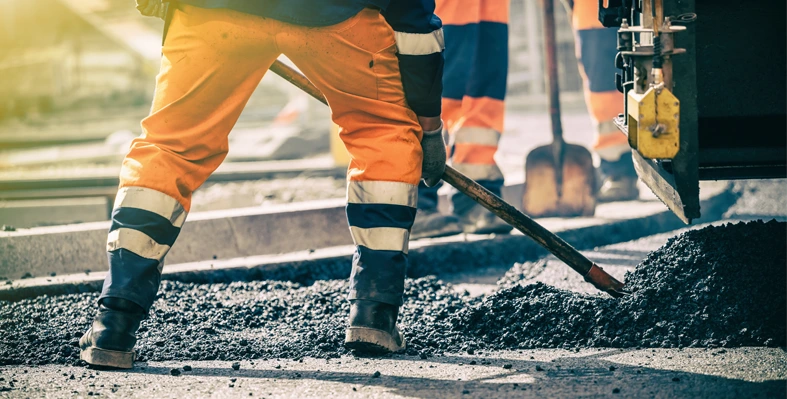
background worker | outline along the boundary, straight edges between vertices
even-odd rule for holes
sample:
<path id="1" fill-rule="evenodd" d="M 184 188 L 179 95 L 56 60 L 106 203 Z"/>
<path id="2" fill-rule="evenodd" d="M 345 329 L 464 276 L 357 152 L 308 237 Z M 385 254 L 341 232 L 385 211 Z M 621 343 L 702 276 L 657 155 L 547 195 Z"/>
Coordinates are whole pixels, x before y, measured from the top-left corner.
<path id="1" fill-rule="evenodd" d="M 99 310 L 89 330 L 80 338 L 81 358 L 91 364 L 132 368 L 136 331 L 157 297 L 164 257 L 175 242 L 189 210 L 192 194 L 222 162 L 228 152 L 228 134 L 263 75 L 280 54 L 285 54 L 324 93 L 331 107 L 333 121 L 342 128 L 340 134 L 352 159 L 348 172 L 347 218 L 356 247 L 350 280 L 350 317 L 345 344 L 352 349 L 384 352 L 400 350 L 406 345 L 396 323 L 402 301 L 410 230 L 416 213 L 417 186 L 422 176 L 429 185 L 437 184 L 445 166 L 446 154 L 441 132 L 440 99 L 444 49 L 440 20 L 433 14 L 434 2 L 423 0 L 336 0 L 321 2 L 306 0 L 233 1 L 217 0 L 181 0 L 173 13 L 162 49 L 162 62 L 150 115 L 142 121 L 143 134 L 133 141 L 121 167 L 119 188 L 107 244 L 109 268 L 99 300 Z M 159 0 L 136 0 L 143 15 L 160 15 L 162 8 Z"/>
<path id="2" fill-rule="evenodd" d="M 436 13 L 443 22 L 446 42 L 445 59 L 445 71 L 443 79 L 443 120 L 449 136 L 450 156 L 453 167 L 500 197 L 503 184 L 503 175 L 494 158 L 500 137 L 504 127 L 505 99 L 508 68 L 508 34 L 509 0 L 436 0 Z M 507 233 L 513 228 L 462 193 L 455 191 L 451 194 L 452 215 L 442 215 L 437 208 L 438 200 L 437 187 L 430 188 L 422 184 L 419 188 L 418 214 L 411 233 L 411 238 L 434 237 L 465 233 L 478 234 Z"/>
<path id="3" fill-rule="evenodd" d="M 503 175 L 493 158 L 503 129 L 508 58 L 508 36 L 509 0 L 438 0 L 436 13 L 443 21 L 446 40 L 446 63 L 444 76 L 443 115 L 446 130 L 451 138 L 453 166 L 498 195 L 503 184 Z M 599 156 L 601 181 L 596 200 L 603 202 L 638 199 L 637 176 L 634 169 L 626 136 L 611 121 L 623 110 L 623 95 L 615 87 L 614 77 L 616 71 L 613 61 L 616 54 L 616 28 L 603 28 L 598 19 L 598 2 L 594 0 L 569 0 L 565 3 L 575 35 L 576 52 L 588 111 L 594 126 L 596 139 L 593 149 Z M 456 192 L 451 196 L 452 211 L 450 215 L 441 214 L 437 208 L 438 198 L 437 187 L 430 188 L 420 184 L 419 189 L 418 213 L 410 238 L 437 237 L 465 233 L 505 233 L 511 230 L 509 226 L 463 194 Z"/>
<path id="4" fill-rule="evenodd" d="M 597 196 L 599 202 L 630 200 L 638 199 L 637 177 L 630 154 L 630 147 L 626 137 L 613 123 L 613 119 L 624 110 L 624 96 L 616 89 L 614 77 L 617 71 L 613 61 L 617 53 L 617 28 L 604 28 L 599 20 L 598 0 L 568 0 L 566 3 L 575 35 L 576 53 L 579 64 L 579 69 L 583 82 L 585 101 L 595 129 L 596 141 L 593 149 L 601 158 L 600 169 L 602 180 Z"/>

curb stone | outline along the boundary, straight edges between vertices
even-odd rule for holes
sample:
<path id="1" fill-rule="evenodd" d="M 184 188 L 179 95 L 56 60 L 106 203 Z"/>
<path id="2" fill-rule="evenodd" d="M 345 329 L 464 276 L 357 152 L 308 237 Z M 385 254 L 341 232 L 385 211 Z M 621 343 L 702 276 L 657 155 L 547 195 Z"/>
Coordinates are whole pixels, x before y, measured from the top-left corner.
<path id="1" fill-rule="evenodd" d="M 193 283 L 212 283 L 257 280 L 282 280 L 310 284 L 317 280 L 348 278 L 354 249 L 353 245 L 340 245 L 319 249 L 310 249 L 281 254 L 258 255 L 215 260 L 207 260 L 165 265 L 162 279 Z M 531 239 L 520 234 L 497 236 L 464 235 L 414 241 L 410 244 L 408 277 L 416 278 L 434 274 L 450 274 L 478 268 L 483 261 L 483 267 L 504 266 L 537 259 L 548 253 Z M 605 215 L 609 217 L 566 219 L 552 218 L 539 220 L 543 225 L 580 250 L 627 241 L 684 227 L 683 223 L 659 202 L 632 202 L 599 205 L 599 216 Z M 0 300 L 14 301 L 37 296 L 100 291 L 105 272 L 28 279 L 12 281 L 12 285 L 0 285 Z M 695 223 L 718 221 L 736 198 L 725 184 L 716 186 L 712 192 L 705 195 L 701 203 L 704 216 Z"/>

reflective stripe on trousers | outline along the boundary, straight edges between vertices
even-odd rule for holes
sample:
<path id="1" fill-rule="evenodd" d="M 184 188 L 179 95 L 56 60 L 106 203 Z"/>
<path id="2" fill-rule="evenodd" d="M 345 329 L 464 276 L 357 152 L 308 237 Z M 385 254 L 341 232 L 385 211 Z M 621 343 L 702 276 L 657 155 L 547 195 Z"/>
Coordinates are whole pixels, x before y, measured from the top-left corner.
<path id="1" fill-rule="evenodd" d="M 446 40 L 445 63 L 443 82 L 442 117 L 450 137 L 448 153 L 452 166 L 475 180 L 498 195 L 503 183 L 503 176 L 494 159 L 501 133 L 504 129 L 505 98 L 508 62 L 508 38 L 509 0 L 436 0 L 436 12 L 443 22 Z M 422 184 L 418 187 L 422 209 L 437 209 L 437 187 L 429 188 Z M 451 196 L 454 211 L 469 210 L 475 203 L 463 194 L 455 191 Z"/>
<path id="2" fill-rule="evenodd" d="M 401 306 L 407 263 L 409 233 L 415 218 L 418 192 L 415 185 L 400 182 L 380 181 L 352 181 L 348 181 L 347 209 L 347 218 L 356 248 L 356 252 L 354 256 L 350 281 L 351 290 L 348 299 L 366 299 Z"/>
<path id="3" fill-rule="evenodd" d="M 500 133 L 491 128 L 475 127 L 465 127 L 463 126 L 455 132 L 452 138 L 452 151 L 451 160 L 454 167 L 459 171 L 465 174 L 472 179 L 477 180 L 503 180 L 503 176 L 494 159 L 500 137 Z"/>
<path id="4" fill-rule="evenodd" d="M 164 258 L 174 243 L 187 216 L 184 208 L 178 201 L 164 193 L 149 188 L 132 186 L 121 188 L 117 195 L 112 214 L 110 230 L 108 234 L 107 245 L 109 271 L 105 279 L 100 298 L 109 297 L 120 297 L 136 303 L 147 310 L 151 307 L 159 285 Z"/>

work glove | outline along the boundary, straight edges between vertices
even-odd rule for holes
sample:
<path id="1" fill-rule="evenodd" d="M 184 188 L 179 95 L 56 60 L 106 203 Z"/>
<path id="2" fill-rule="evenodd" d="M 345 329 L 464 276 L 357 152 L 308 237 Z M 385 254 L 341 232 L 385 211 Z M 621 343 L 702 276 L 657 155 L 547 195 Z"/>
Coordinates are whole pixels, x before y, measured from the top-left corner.
<path id="1" fill-rule="evenodd" d="M 166 17 L 167 8 L 168 4 L 163 3 L 162 0 L 136 0 L 136 8 L 142 15 L 147 16 L 157 17 L 163 19 L 167 18 Z"/>
<path id="2" fill-rule="evenodd" d="M 422 171 L 422 177 L 426 186 L 433 187 L 439 183 L 445 170 L 447 156 L 445 143 L 443 139 L 442 128 L 442 122 L 437 129 L 429 131 L 424 131 L 421 143 L 423 152 Z"/>

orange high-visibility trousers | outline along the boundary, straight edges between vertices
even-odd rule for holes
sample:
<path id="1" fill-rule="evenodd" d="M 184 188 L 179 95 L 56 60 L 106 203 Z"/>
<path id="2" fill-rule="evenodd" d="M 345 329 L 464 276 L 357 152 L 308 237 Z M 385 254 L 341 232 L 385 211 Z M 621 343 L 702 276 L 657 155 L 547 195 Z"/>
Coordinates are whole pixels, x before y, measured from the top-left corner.
<path id="1" fill-rule="evenodd" d="M 250 96 L 269 67 L 280 54 L 285 53 L 325 95 L 331 106 L 333 121 L 342 128 L 340 133 L 352 157 L 349 176 L 351 180 L 373 180 L 396 181 L 417 185 L 420 179 L 421 154 L 420 143 L 421 129 L 413 112 L 406 106 L 399 75 L 393 31 L 377 11 L 368 9 L 337 25 L 321 28 L 308 28 L 227 10 L 211 10 L 182 5 L 175 13 L 163 50 L 162 63 L 151 114 L 142 121 L 143 135 L 134 141 L 122 167 L 120 186 L 140 186 L 156 190 L 176 198 L 188 212 L 192 194 L 222 162 L 228 151 L 228 135 Z"/>
<path id="2" fill-rule="evenodd" d="M 446 43 L 443 87 L 442 113 L 446 128 L 451 137 L 452 149 L 451 161 L 454 167 L 471 178 L 478 180 L 494 192 L 498 193 L 503 180 L 503 176 L 494 159 L 500 136 L 503 132 L 505 100 L 508 65 L 508 36 L 509 0 L 437 0 L 435 13 L 442 19 Z"/>
<path id="3" fill-rule="evenodd" d="M 584 83 L 584 93 L 587 106 L 594 124 L 596 136 L 594 149 L 604 161 L 616 161 L 630 150 L 626 136 L 612 123 L 613 119 L 624 110 L 624 96 L 616 89 L 614 79 L 616 71 L 614 64 L 616 52 L 616 28 L 604 28 L 598 19 L 598 0 L 573 0 L 572 27 L 575 33 L 576 49 L 580 73 Z"/>
<path id="4" fill-rule="evenodd" d="M 344 22 L 328 27 L 303 27 L 225 9 L 209 9 L 180 5 L 174 14 L 162 51 L 162 61 L 151 112 L 142 122 L 143 134 L 134 141 L 122 164 L 119 193 L 115 203 L 108 243 L 110 268 L 101 297 L 122 297 L 149 309 L 158 288 L 162 262 L 176 238 L 188 212 L 193 193 L 223 161 L 228 151 L 228 136 L 248 100 L 269 67 L 280 54 L 286 54 L 325 95 L 331 107 L 333 120 L 341 129 L 340 134 L 352 158 L 348 172 L 347 218 L 357 250 L 353 263 L 350 297 L 401 305 L 410 228 L 414 220 L 422 158 L 420 140 L 422 133 L 415 114 L 406 105 L 399 69 L 394 32 L 377 9 L 365 9 Z"/>

